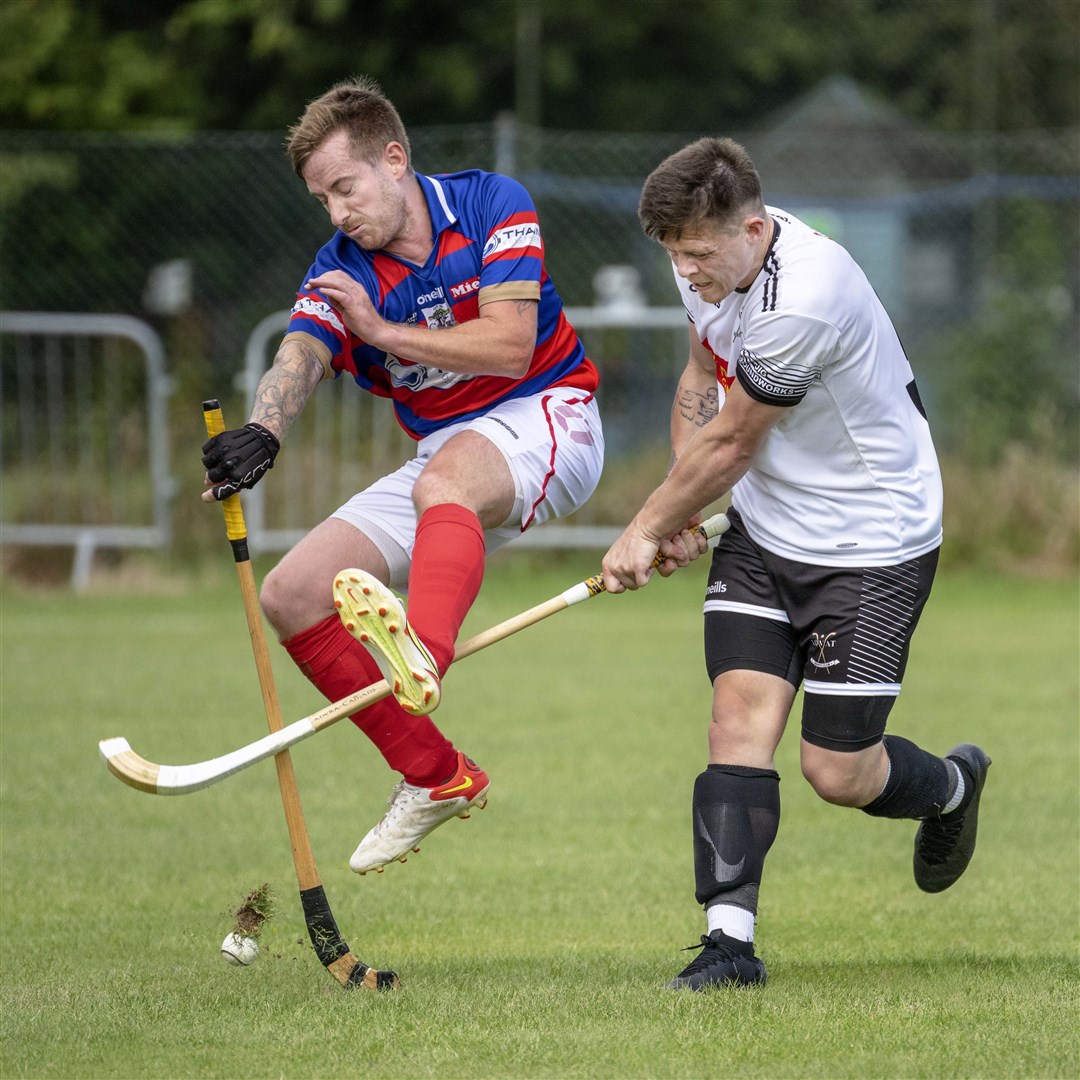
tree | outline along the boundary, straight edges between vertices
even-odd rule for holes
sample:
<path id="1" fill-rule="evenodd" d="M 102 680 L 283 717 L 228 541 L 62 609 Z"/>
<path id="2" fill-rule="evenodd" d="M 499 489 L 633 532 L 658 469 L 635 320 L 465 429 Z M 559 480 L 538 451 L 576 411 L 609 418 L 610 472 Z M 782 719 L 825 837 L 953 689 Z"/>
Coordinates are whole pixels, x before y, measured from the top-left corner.
<path id="1" fill-rule="evenodd" d="M 887 97 L 920 124 L 946 130 L 1073 127 L 1080 119 L 1076 89 L 1080 66 L 1080 4 L 1073 0 L 773 0 L 750 5 L 736 0 L 271 0 L 5 0 L 0 6 L 0 128 L 68 130 L 280 130 L 293 121 L 305 102 L 339 79 L 361 71 L 380 80 L 410 126 L 489 121 L 500 111 L 522 106 L 526 119 L 557 129 L 633 131 L 744 129 L 828 75 L 842 72 Z"/>

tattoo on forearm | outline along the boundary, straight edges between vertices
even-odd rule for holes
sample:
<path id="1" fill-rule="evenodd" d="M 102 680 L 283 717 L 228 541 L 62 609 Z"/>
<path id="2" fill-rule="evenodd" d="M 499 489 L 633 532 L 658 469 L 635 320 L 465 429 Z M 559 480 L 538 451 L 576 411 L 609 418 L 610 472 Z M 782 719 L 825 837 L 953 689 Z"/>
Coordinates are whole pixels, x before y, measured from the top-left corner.
<path id="1" fill-rule="evenodd" d="M 675 407 L 682 418 L 698 427 L 702 427 L 714 418 L 719 410 L 719 402 L 718 391 L 716 387 L 712 387 L 704 395 L 692 389 L 683 389 L 675 401 Z"/>
<path id="2" fill-rule="evenodd" d="M 258 387 L 251 415 L 252 420 L 269 427 L 282 437 L 303 408 L 309 396 L 323 376 L 323 366 L 314 348 L 302 343 L 290 342 L 279 350 L 272 366 L 263 377 Z"/>

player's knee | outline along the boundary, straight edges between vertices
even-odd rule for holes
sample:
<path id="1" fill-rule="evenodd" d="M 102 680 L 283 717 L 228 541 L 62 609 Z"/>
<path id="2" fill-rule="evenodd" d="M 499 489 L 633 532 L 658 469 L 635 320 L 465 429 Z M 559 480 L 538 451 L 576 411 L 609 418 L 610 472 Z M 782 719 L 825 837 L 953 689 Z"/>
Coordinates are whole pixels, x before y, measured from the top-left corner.
<path id="1" fill-rule="evenodd" d="M 889 696 L 863 695 L 834 695 L 807 693 L 803 700 L 801 762 L 803 775 L 822 799 L 835 805 L 862 806 L 875 797 L 880 789 L 879 774 L 885 757 L 881 742 L 895 697 Z"/>
<path id="2" fill-rule="evenodd" d="M 880 790 L 880 760 L 882 752 L 881 744 L 860 750 L 847 752 L 828 749 L 810 743 L 804 740 L 801 745 L 801 768 L 803 775 L 820 798 L 831 804 L 850 807 L 861 807 Z"/>
<path id="3" fill-rule="evenodd" d="M 735 762 L 759 768 L 771 768 L 776 747 L 783 731 L 794 690 L 786 684 L 756 672 L 731 671 L 715 678 L 709 737 L 710 760 L 714 762 Z"/>
<path id="4" fill-rule="evenodd" d="M 708 731 L 710 761 L 732 761 L 758 765 L 758 755 L 754 751 L 758 742 L 758 731 L 748 716 L 742 713 L 718 711 L 714 708 Z"/>
<path id="5" fill-rule="evenodd" d="M 842 759 L 844 755 L 829 753 L 821 755 L 814 753 L 808 755 L 804 752 L 801 763 L 803 776 L 821 799 L 832 804 L 852 806 L 857 804 L 853 799 L 854 789 L 853 776 Z"/>
<path id="6" fill-rule="evenodd" d="M 262 583 L 259 594 L 260 605 L 266 618 L 277 628 L 277 621 L 282 611 L 287 590 L 287 583 L 276 567 L 267 574 Z"/>
<path id="7" fill-rule="evenodd" d="M 263 580 L 259 595 L 260 605 L 267 619 L 281 637 L 285 637 L 304 629 L 316 621 L 314 612 L 309 611 L 309 592 L 280 564 L 270 571 Z"/>
<path id="8" fill-rule="evenodd" d="M 412 500 L 418 516 L 430 507 L 441 503 L 454 502 L 457 492 L 453 484 L 453 478 L 444 477 L 437 466 L 429 464 L 416 480 L 412 492 Z"/>

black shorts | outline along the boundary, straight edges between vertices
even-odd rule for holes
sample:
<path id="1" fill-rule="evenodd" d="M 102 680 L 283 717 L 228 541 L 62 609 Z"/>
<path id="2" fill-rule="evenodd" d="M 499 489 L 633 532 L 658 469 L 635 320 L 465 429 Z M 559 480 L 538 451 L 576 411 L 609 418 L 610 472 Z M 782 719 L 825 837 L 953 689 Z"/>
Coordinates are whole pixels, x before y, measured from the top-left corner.
<path id="1" fill-rule="evenodd" d="M 838 699 L 894 698 L 899 692 L 914 631 L 930 593 L 938 561 L 938 549 L 898 565 L 875 567 L 826 567 L 792 561 L 763 550 L 751 540 L 737 511 L 728 511 L 731 525 L 714 552 L 704 606 L 706 667 L 711 681 L 728 670 L 755 670 L 777 675 L 809 695 L 824 695 L 813 704 L 815 716 L 834 702 L 843 713 Z M 865 731 L 857 742 L 868 743 L 881 735 Z M 816 741 L 827 745 L 830 735 L 824 731 Z"/>

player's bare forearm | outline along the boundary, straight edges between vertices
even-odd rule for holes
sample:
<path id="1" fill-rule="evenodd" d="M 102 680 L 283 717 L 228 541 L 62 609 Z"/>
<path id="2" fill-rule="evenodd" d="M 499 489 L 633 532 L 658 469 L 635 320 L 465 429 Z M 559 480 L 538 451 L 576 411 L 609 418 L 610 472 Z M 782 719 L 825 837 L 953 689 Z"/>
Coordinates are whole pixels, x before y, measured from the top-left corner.
<path id="1" fill-rule="evenodd" d="M 670 535 L 707 506 L 728 492 L 747 470 L 767 432 L 785 413 L 785 409 L 756 402 L 736 382 L 729 392 L 723 408 L 688 439 L 664 482 L 649 497 L 635 518 L 644 536 L 660 538 Z"/>
<path id="2" fill-rule="evenodd" d="M 744 472 L 749 463 L 749 458 L 739 453 L 735 447 L 713 444 L 713 440 L 699 436 L 688 443 L 664 481 L 648 498 L 635 518 L 639 534 L 657 542 L 679 530 L 706 507 L 727 493 Z"/>
<path id="3" fill-rule="evenodd" d="M 680 423 L 687 423 L 695 427 L 702 427 L 718 413 L 718 389 L 714 383 L 702 391 L 692 387 L 681 387 L 675 403 L 674 408 Z"/>
<path id="4" fill-rule="evenodd" d="M 292 423 L 300 413 L 318 382 L 323 378 L 325 368 L 316 343 L 290 336 L 282 344 L 271 367 L 259 382 L 249 421 L 261 424 L 271 430 L 281 440 Z"/>
<path id="5" fill-rule="evenodd" d="M 351 331 L 369 344 L 403 360 L 435 366 L 455 373 L 496 375 L 519 378 L 528 370 L 536 346 L 538 301 L 533 299 L 505 299 L 482 304 L 477 318 L 442 328 L 389 322 L 380 315 L 363 286 L 343 271 L 331 270 L 309 280 L 304 287 L 318 290 L 336 308 Z"/>
<path id="6" fill-rule="evenodd" d="M 671 418 L 672 466 L 695 435 L 715 418 L 720 410 L 719 389 L 715 359 L 697 336 L 696 329 L 692 323 L 688 328 L 688 357 L 686 366 L 679 379 L 672 407 Z"/>
<path id="7" fill-rule="evenodd" d="M 719 389 L 715 378 L 711 373 L 703 372 L 696 365 L 690 364 L 680 379 L 672 406 L 671 421 L 671 434 L 673 459 L 678 457 L 685 446 L 699 430 L 715 418 L 719 410 Z"/>
<path id="8" fill-rule="evenodd" d="M 483 305 L 476 319 L 432 332 L 429 328 L 403 324 L 387 324 L 378 346 L 395 355 L 413 362 L 437 366 L 445 370 L 467 374 L 495 375 L 518 378 L 525 374 L 531 362 L 536 342 L 538 303 L 531 300 L 512 300 Z"/>

